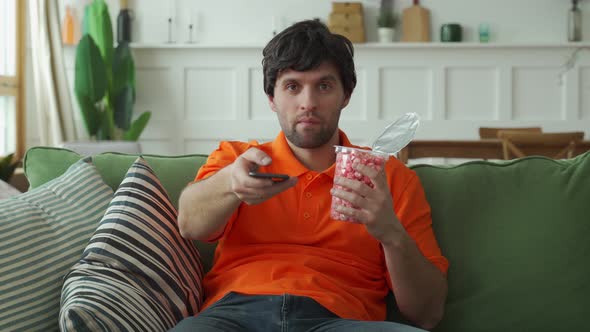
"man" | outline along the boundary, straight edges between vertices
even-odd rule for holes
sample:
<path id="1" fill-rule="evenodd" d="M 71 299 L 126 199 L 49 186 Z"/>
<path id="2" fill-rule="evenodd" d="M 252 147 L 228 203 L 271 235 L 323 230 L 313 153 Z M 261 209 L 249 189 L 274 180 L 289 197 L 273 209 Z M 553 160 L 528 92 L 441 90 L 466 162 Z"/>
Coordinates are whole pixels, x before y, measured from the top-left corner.
<path id="1" fill-rule="evenodd" d="M 334 178 L 335 145 L 354 147 L 338 126 L 341 111 L 347 105 L 356 84 L 352 43 L 345 37 L 333 34 L 319 21 L 304 21 L 295 24 L 274 37 L 263 51 L 264 88 L 272 110 L 276 113 L 282 130 L 273 142 L 262 144 L 234 142 L 222 142 L 199 171 L 195 182 L 185 189 L 180 197 L 179 222 L 181 233 L 187 238 L 218 242 L 214 266 L 204 279 L 206 299 L 203 311 L 196 316 L 182 320 L 176 330 L 240 331 L 418 331 L 412 327 L 385 321 L 385 295 L 392 290 L 401 313 L 416 325 L 426 329 L 434 327 L 442 317 L 447 290 L 445 274 L 449 264 L 441 254 L 431 227 L 430 211 L 417 175 L 393 157 L 380 172 L 358 163 L 354 165 L 356 171 L 369 177 L 373 186 L 341 177 Z M 355 208 L 339 205 L 336 211 L 358 223 L 330 219 L 331 195 L 351 203 Z M 248 175 L 250 170 L 290 174 L 289 178 L 281 183 Z M 346 190 L 331 190 L 334 183 Z"/>

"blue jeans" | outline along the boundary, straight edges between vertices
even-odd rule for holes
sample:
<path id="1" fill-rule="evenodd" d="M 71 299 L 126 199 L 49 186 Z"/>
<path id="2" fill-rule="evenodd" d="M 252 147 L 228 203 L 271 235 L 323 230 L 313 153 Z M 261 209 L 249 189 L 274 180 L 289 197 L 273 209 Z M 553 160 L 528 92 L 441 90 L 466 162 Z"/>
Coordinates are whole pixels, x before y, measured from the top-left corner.
<path id="1" fill-rule="evenodd" d="M 286 294 L 282 295 L 246 295 L 230 292 L 196 316 L 187 318 L 181 321 L 172 331 L 269 331 L 291 332 L 300 331 L 318 332 L 323 331 L 380 331 L 413 332 L 425 331 L 413 327 L 392 322 L 378 321 L 364 321 L 345 319 L 338 317 L 311 298 Z"/>

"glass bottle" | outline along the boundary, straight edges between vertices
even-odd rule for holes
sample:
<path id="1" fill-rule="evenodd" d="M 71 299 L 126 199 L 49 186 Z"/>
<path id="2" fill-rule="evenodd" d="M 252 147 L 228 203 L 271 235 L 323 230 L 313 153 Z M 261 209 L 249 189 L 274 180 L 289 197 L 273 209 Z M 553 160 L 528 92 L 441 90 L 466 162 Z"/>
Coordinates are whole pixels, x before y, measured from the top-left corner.
<path id="1" fill-rule="evenodd" d="M 75 45 L 75 24 L 72 9 L 68 4 L 66 7 L 64 19 L 62 27 L 62 40 L 63 44 L 68 45 Z"/>
<path id="2" fill-rule="evenodd" d="M 128 7 L 128 3 L 127 0 L 120 0 L 120 11 L 117 18 L 117 43 L 127 42 L 127 43 L 131 42 L 131 22 L 132 18 L 131 11 Z"/>
<path id="3" fill-rule="evenodd" d="M 581 33 L 582 27 L 582 18 L 581 11 L 578 7 L 578 0 L 572 0 L 572 7 L 568 13 L 568 41 L 573 42 L 581 41 L 582 39 Z"/>

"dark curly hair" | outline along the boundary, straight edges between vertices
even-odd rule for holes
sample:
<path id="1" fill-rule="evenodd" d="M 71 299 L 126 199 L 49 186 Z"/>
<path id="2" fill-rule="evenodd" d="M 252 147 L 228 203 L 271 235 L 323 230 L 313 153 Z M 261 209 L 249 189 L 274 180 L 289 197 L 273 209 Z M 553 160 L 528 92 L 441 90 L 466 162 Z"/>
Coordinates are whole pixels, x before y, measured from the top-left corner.
<path id="1" fill-rule="evenodd" d="M 331 33 L 323 23 L 315 20 L 306 20 L 294 24 L 277 35 L 267 44 L 263 51 L 264 90 L 267 95 L 274 96 L 274 89 L 278 75 L 282 70 L 289 69 L 300 71 L 306 71 L 318 67 L 323 61 L 331 61 L 338 69 L 341 81 L 346 95 L 351 96 L 357 82 L 353 58 L 354 50 L 351 41 L 341 35 Z"/>

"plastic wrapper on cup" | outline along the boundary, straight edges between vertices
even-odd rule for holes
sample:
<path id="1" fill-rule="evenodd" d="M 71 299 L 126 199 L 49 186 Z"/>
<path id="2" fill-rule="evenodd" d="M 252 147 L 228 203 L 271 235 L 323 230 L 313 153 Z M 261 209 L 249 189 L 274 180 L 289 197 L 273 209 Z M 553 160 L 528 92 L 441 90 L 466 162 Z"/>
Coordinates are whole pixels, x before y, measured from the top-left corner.
<path id="1" fill-rule="evenodd" d="M 335 177 L 344 177 L 362 182 L 372 188 L 374 187 L 373 183 L 368 177 L 353 169 L 353 163 L 356 159 L 362 164 L 373 168 L 377 170 L 381 170 L 388 159 L 389 155 L 385 153 L 374 151 L 340 146 L 336 146 Z M 355 220 L 351 219 L 335 210 L 335 206 L 339 205 L 343 205 L 348 207 L 357 208 L 348 201 L 332 196 L 331 210 L 330 214 L 332 219 L 336 220 L 357 222 Z M 333 188 L 349 191 L 347 188 L 334 184 Z"/>

